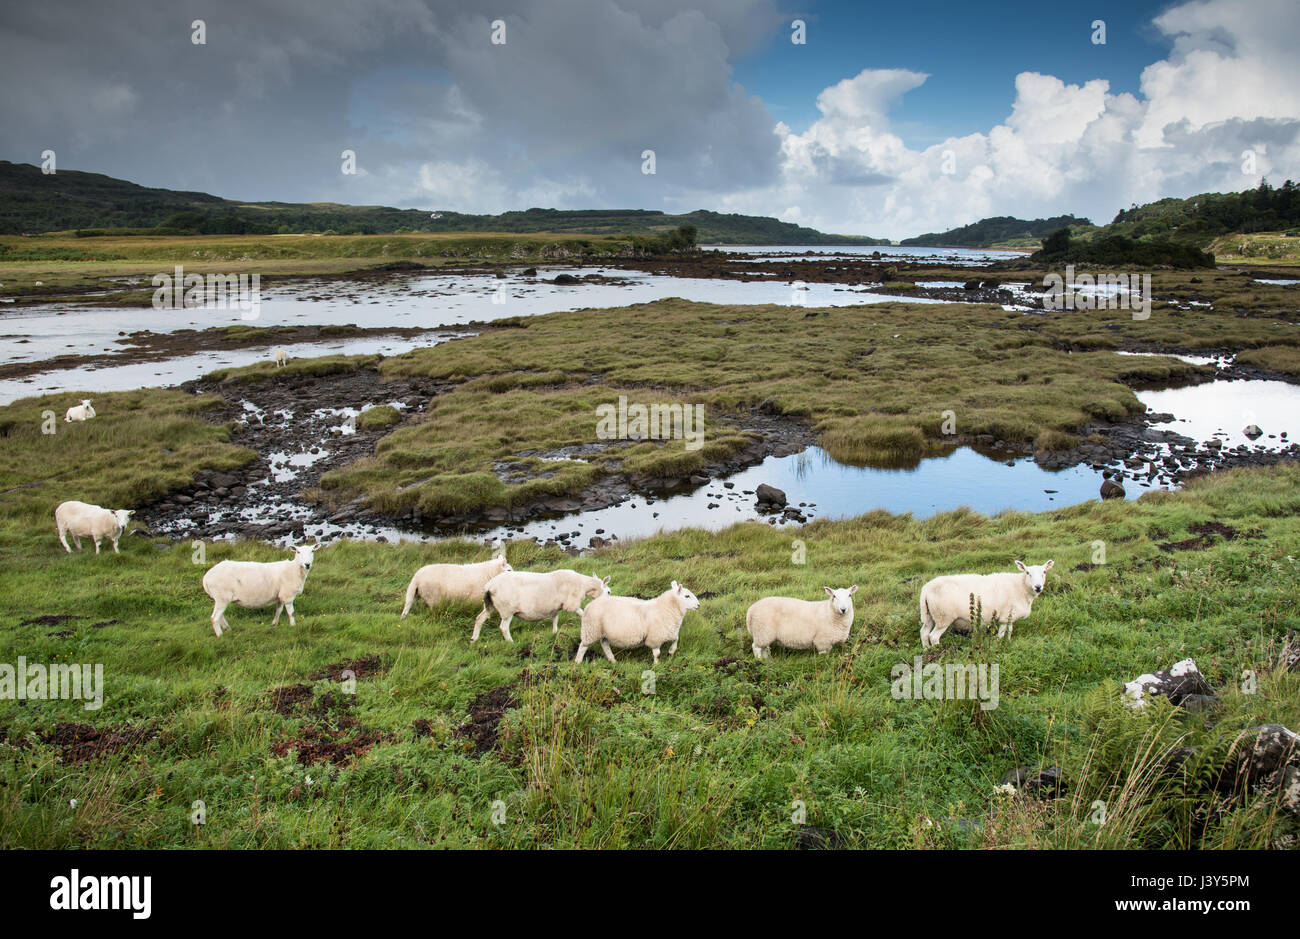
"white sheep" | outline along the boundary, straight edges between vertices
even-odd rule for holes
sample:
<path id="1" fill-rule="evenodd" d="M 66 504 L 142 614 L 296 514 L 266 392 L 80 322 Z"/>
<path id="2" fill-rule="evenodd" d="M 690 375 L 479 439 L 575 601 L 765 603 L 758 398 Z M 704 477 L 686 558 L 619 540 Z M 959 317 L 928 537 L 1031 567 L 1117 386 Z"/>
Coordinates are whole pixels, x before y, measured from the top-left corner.
<path id="1" fill-rule="evenodd" d="M 276 627 L 282 611 L 287 609 L 291 626 L 295 626 L 293 600 L 303 592 L 306 579 L 314 560 L 314 552 L 326 546 L 317 544 L 296 546 L 293 559 L 274 562 L 254 562 L 223 560 L 208 570 L 202 580 L 203 590 L 215 601 L 211 620 L 216 636 L 221 637 L 223 628 L 231 629 L 224 617 L 224 610 L 232 603 L 248 608 L 257 608 L 279 603 L 271 624 Z"/>
<path id="2" fill-rule="evenodd" d="M 402 620 L 406 617 L 418 595 L 430 608 L 445 600 L 476 602 L 482 600 L 487 583 L 498 574 L 514 571 L 503 555 L 483 562 L 471 564 L 431 564 L 419 568 L 411 580 L 406 592 L 405 604 L 401 616 Z"/>
<path id="3" fill-rule="evenodd" d="M 852 597 L 858 588 L 854 585 L 849 588 L 834 589 L 824 586 L 828 601 L 812 601 L 783 597 L 766 597 L 750 605 L 746 615 L 746 628 L 753 641 L 752 646 L 756 659 L 771 658 L 770 646 L 776 641 L 788 649 L 816 649 L 819 654 L 825 654 L 834 646 L 848 639 L 854 617 Z"/>
<path id="4" fill-rule="evenodd" d="M 287 365 L 289 358 L 287 350 L 282 347 L 275 349 L 273 353 L 274 362 L 277 368 Z"/>
<path id="5" fill-rule="evenodd" d="M 126 529 L 133 511 L 129 510 L 111 510 L 78 501 L 65 501 L 55 509 L 55 519 L 59 539 L 68 554 L 71 550 L 65 536 L 71 534 L 77 549 L 81 549 L 81 537 L 88 537 L 94 540 L 96 555 L 100 550 L 100 542 L 104 537 L 111 541 L 115 555 L 119 553 L 118 540 Z"/>
<path id="6" fill-rule="evenodd" d="M 92 406 L 90 399 L 83 399 L 79 405 L 68 408 L 65 413 L 65 422 L 81 422 L 96 417 L 96 413 Z"/>
<path id="7" fill-rule="evenodd" d="M 682 621 L 686 612 L 700 608 L 700 602 L 690 590 L 673 580 L 670 590 L 650 600 L 628 597 L 604 596 L 589 603 L 579 614 L 582 622 L 579 648 L 574 661 L 581 664 L 589 647 L 599 640 L 606 657 L 610 662 L 616 661 L 610 646 L 625 649 L 643 646 L 652 649 L 654 664 L 658 662 L 661 645 L 670 641 L 669 654 L 675 654 Z"/>
<path id="8" fill-rule="evenodd" d="M 500 615 L 500 631 L 507 642 L 513 641 L 509 628 L 511 620 L 516 616 L 528 621 L 539 621 L 553 617 L 553 632 L 558 632 L 559 612 L 566 611 L 577 614 L 584 599 L 597 598 L 608 594 L 609 578 L 584 575 L 572 570 L 564 569 L 545 573 L 510 571 L 496 575 L 485 585 L 482 610 L 475 621 L 471 642 L 477 642 L 483 624 L 494 609 Z"/>
<path id="9" fill-rule="evenodd" d="M 1004 572 L 985 575 L 971 574 L 940 576 L 923 585 L 920 595 L 921 637 L 923 648 L 937 646 L 941 637 L 950 626 L 959 623 L 969 629 L 972 598 L 979 604 L 981 618 L 985 622 L 997 621 L 999 625 L 998 637 L 1003 638 L 1012 634 L 1015 621 L 1029 616 L 1034 600 L 1044 589 L 1046 572 L 1054 566 L 1053 559 L 1040 566 L 1027 566 L 1017 559 L 1016 565 L 1020 573 Z"/>

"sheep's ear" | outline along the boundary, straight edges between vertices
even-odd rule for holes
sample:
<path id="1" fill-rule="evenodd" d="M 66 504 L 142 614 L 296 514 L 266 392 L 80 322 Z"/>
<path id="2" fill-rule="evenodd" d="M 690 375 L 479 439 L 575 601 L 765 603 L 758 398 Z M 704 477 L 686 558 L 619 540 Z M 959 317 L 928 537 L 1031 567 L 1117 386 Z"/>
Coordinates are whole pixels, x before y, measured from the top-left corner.
<path id="1" fill-rule="evenodd" d="M 1044 570 L 1050 570 L 1054 565 L 1054 560 L 1050 559 L 1044 564 Z"/>
<path id="2" fill-rule="evenodd" d="M 849 589 L 849 594 L 852 595 L 856 593 L 858 589 L 858 585 L 854 584 Z"/>
<path id="3" fill-rule="evenodd" d="M 671 582 L 671 589 L 675 592 L 681 592 L 680 584 L 675 580 Z"/>
<path id="4" fill-rule="evenodd" d="M 829 586 L 824 586 L 825 593 L 829 596 L 833 596 L 834 592 Z"/>
<path id="5" fill-rule="evenodd" d="M 1022 561 L 1016 559 L 1015 563 L 1018 569 L 1023 572 L 1026 572 L 1026 567 Z"/>
<path id="6" fill-rule="evenodd" d="M 607 575 L 602 579 L 602 583 L 607 587 L 608 587 L 611 581 L 611 575 Z"/>

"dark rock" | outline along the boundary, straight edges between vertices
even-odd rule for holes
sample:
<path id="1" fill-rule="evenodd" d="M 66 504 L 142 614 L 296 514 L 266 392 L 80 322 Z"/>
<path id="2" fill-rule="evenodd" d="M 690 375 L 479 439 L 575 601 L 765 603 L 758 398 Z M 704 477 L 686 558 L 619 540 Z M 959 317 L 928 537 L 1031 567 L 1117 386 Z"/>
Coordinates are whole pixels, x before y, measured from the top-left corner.
<path id="1" fill-rule="evenodd" d="M 1144 708 L 1150 696 L 1159 695 L 1168 698 L 1173 705 L 1180 705 L 1189 696 L 1214 696 L 1214 690 L 1200 672 L 1194 660 L 1187 658 L 1160 672 L 1144 674 L 1125 685 L 1125 693 L 1131 707 Z"/>
<path id="2" fill-rule="evenodd" d="M 1029 766 L 1018 767 L 1010 771 L 1003 777 L 1002 785 L 1011 785 L 1028 794 L 1040 797 L 1049 797 L 1057 795 L 1064 787 L 1060 768 L 1054 765 L 1046 768 Z"/>
<path id="3" fill-rule="evenodd" d="M 767 484 L 759 484 L 755 492 L 757 501 L 759 505 L 767 505 L 782 508 L 786 506 L 788 501 L 785 492 Z"/>
<path id="4" fill-rule="evenodd" d="M 1101 499 L 1124 498 L 1126 494 L 1125 488 L 1112 479 L 1108 478 L 1102 481 L 1100 489 Z"/>

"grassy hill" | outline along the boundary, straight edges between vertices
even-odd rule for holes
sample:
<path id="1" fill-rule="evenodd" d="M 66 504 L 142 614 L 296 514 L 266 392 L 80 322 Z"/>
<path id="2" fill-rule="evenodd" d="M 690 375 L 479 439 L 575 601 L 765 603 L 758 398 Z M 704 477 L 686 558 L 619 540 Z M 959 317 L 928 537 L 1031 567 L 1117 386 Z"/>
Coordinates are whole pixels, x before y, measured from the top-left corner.
<path id="1" fill-rule="evenodd" d="M 903 240 L 899 244 L 906 246 L 951 246 L 975 248 L 1004 247 L 1034 247 L 1045 237 L 1062 228 L 1093 228 L 1091 220 L 1067 215 L 1045 219 L 1025 220 L 1007 216 L 986 218 L 972 224 L 938 233 L 930 233 Z"/>
<path id="2" fill-rule="evenodd" d="M 89 236 L 106 229 L 153 234 L 281 234 L 306 233 L 375 234 L 400 233 L 542 233 L 662 235 L 688 225 L 696 227 L 699 243 L 851 245 L 889 244 L 886 239 L 827 234 L 772 218 L 718 213 L 702 210 L 679 215 L 640 209 L 581 210 L 533 209 L 486 215 L 326 203 L 238 202 L 203 193 L 151 188 L 100 174 L 65 170 L 46 176 L 34 165 L 0 161 L 0 235 L 78 230 Z"/>

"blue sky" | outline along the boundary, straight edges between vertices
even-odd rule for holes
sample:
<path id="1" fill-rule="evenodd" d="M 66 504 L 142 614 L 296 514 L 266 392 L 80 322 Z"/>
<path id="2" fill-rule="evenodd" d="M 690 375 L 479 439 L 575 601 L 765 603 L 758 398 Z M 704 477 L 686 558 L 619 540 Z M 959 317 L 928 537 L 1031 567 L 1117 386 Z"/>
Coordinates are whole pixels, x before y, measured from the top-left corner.
<path id="1" fill-rule="evenodd" d="M 908 94 L 895 126 L 909 147 L 924 147 L 946 138 L 984 131 L 1007 117 L 1015 76 L 1022 71 L 1039 71 L 1072 83 L 1107 78 L 1112 92 L 1137 92 L 1142 69 L 1168 52 L 1171 44 L 1150 23 L 1170 2 L 1091 0 L 1084 4 L 1029 0 L 992 4 L 949 0 L 926 3 L 823 2 L 805 7 L 789 17 L 806 21 L 806 45 L 792 45 L 788 26 L 758 53 L 736 60 L 734 77 L 748 92 L 761 96 L 776 117 L 801 134 L 818 116 L 815 97 L 824 88 L 865 69 L 903 68 L 930 74 L 924 86 Z M 1106 45 L 1092 44 L 1092 23 L 1099 18 L 1106 23 Z"/>

